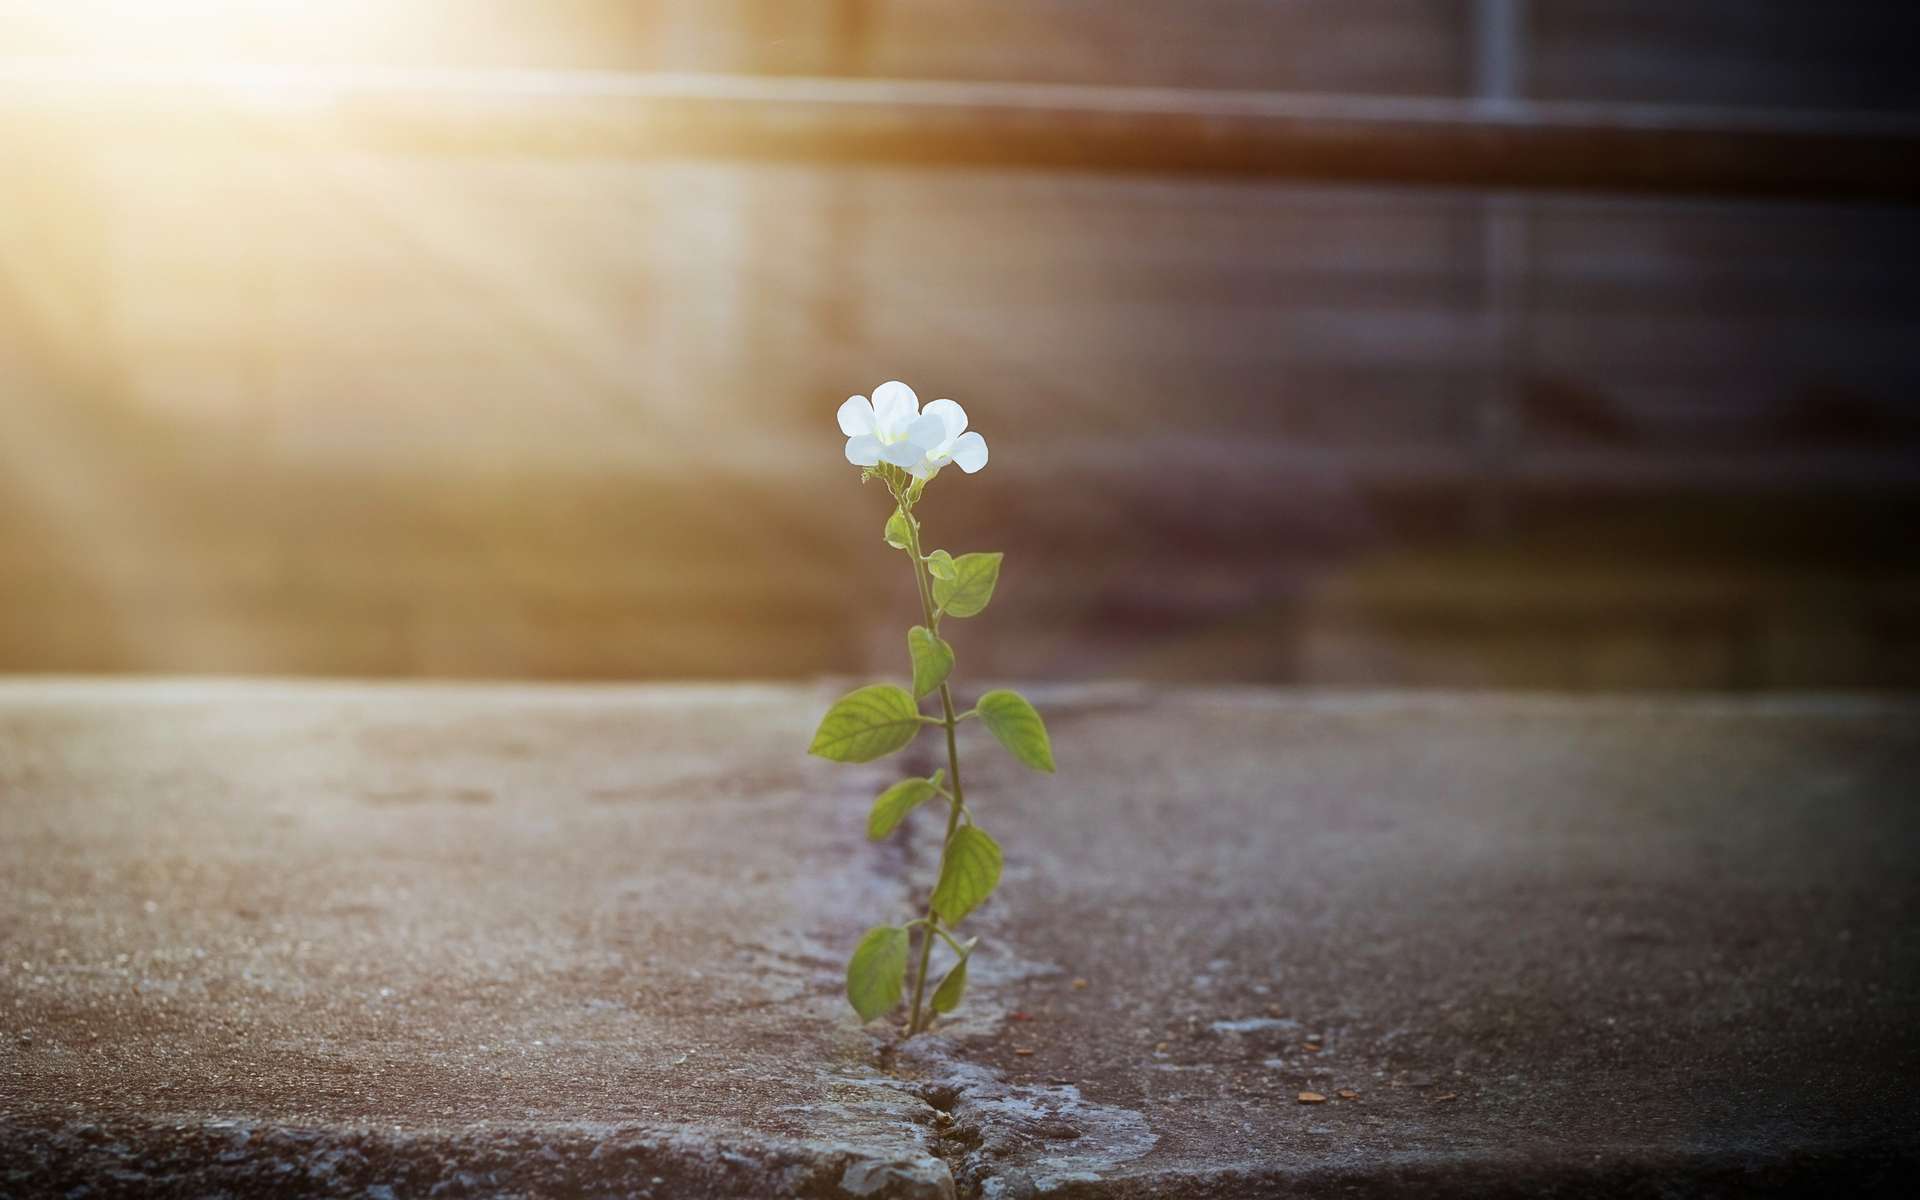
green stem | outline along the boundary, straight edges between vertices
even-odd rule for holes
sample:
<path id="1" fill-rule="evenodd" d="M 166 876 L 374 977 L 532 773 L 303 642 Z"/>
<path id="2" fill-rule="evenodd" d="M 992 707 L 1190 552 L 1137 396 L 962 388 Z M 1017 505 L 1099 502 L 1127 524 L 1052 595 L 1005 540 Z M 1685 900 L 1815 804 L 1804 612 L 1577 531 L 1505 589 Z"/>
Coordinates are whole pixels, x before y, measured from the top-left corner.
<path id="1" fill-rule="evenodd" d="M 955 710 L 949 685 L 943 680 L 940 691 L 949 760 L 948 777 L 952 797 L 940 864 L 943 873 L 947 846 L 952 843 L 965 804 L 958 763 Z M 929 905 L 916 971 L 908 1038 L 921 1031 L 928 1025 L 923 1018 L 923 1003 L 932 947 L 935 935 L 946 936 L 938 928 L 938 915 Z M 909 531 L 909 550 L 927 629 L 935 629 L 934 606 L 921 548 L 918 523 L 903 507 L 902 512 Z"/>

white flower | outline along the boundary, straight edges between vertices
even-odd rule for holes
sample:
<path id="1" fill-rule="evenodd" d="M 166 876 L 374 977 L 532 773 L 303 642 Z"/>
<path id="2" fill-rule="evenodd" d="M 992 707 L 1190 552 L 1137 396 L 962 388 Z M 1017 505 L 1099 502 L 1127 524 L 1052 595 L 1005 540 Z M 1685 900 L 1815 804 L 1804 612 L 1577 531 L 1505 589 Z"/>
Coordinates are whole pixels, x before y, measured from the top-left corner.
<path id="1" fill-rule="evenodd" d="M 845 453 L 852 464 L 868 468 L 884 462 L 908 471 L 919 479 L 929 479 L 951 460 L 969 474 L 979 471 L 988 462 L 988 448 L 980 433 L 966 431 L 967 418 L 961 406 L 950 399 L 937 399 L 921 409 L 916 394 L 906 384 L 891 380 L 875 388 L 871 402 L 864 396 L 851 396 L 837 412 L 839 427 L 848 437 Z"/>

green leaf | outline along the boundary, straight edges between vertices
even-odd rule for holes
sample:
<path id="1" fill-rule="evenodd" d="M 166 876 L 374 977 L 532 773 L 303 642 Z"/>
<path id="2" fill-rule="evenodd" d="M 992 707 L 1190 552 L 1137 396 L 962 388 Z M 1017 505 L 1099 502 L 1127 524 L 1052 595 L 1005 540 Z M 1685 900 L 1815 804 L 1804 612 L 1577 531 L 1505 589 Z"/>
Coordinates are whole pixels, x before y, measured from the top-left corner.
<path id="1" fill-rule="evenodd" d="M 807 752 L 839 762 L 867 762 L 904 748 L 915 738 L 922 721 L 914 696 L 894 685 L 877 684 L 855 690 L 838 700 L 823 718 Z"/>
<path id="2" fill-rule="evenodd" d="M 905 550 L 911 545 L 911 535 L 907 520 L 902 512 L 897 507 L 886 523 L 883 539 L 894 548 Z"/>
<path id="3" fill-rule="evenodd" d="M 951 1012 L 959 1006 L 966 986 L 968 958 L 963 957 L 950 968 L 939 984 L 932 998 L 932 1010 L 937 1013 Z"/>
<path id="4" fill-rule="evenodd" d="M 902 780 L 886 789 L 875 800 L 868 820 L 867 837 L 876 841 L 884 839 L 895 829 L 908 813 L 938 793 L 938 783 L 945 771 L 937 771 L 931 779 L 915 777 Z"/>
<path id="5" fill-rule="evenodd" d="M 925 627 L 916 625 L 909 632 L 907 637 L 912 666 L 914 696 L 924 696 L 938 688 L 950 676 L 955 660 L 951 646 Z"/>
<path id="6" fill-rule="evenodd" d="M 1001 689 L 981 695 L 976 707 L 982 720 L 995 737 L 1018 761 L 1035 770 L 1051 773 L 1056 770 L 1048 736 L 1042 719 L 1029 702 L 1017 692 Z"/>
<path id="7" fill-rule="evenodd" d="M 964 618 L 976 615 L 987 607 L 997 582 L 1003 553 L 966 553 L 953 560 L 956 576 L 950 580 L 936 578 L 933 584 L 933 594 L 937 603 L 947 615 Z"/>
<path id="8" fill-rule="evenodd" d="M 951 581 L 957 579 L 957 569 L 954 558 L 945 550 L 935 550 L 926 560 L 928 572 L 937 580 Z"/>
<path id="9" fill-rule="evenodd" d="M 949 927 L 956 925 L 992 893 L 999 880 L 1003 861 L 1001 849 L 990 836 L 976 826 L 969 823 L 958 829 L 947 845 L 938 882 L 931 898 L 931 907 Z"/>
<path id="10" fill-rule="evenodd" d="M 848 998 L 863 1022 L 882 1016 L 901 1001 L 909 953 L 909 932 L 904 926 L 880 926 L 869 930 L 860 941 L 849 962 L 846 974 Z"/>

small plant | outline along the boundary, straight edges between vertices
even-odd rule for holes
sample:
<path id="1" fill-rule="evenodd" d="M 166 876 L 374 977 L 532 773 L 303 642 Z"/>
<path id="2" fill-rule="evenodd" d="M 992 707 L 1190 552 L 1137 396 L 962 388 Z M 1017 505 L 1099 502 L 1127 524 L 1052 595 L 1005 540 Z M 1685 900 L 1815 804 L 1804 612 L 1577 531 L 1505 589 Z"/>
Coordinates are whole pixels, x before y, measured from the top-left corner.
<path id="1" fill-rule="evenodd" d="M 967 417 L 958 403 L 937 399 L 922 409 L 912 389 L 894 380 L 875 389 L 873 397 L 851 396 L 837 412 L 849 461 L 885 483 L 895 503 L 883 539 L 909 556 L 923 617 L 906 635 L 912 690 L 886 683 L 861 687 L 838 700 L 822 719 L 808 752 L 840 762 L 868 762 L 906 748 L 925 725 L 944 730 L 948 765 L 930 776 L 901 779 L 877 795 L 867 822 L 868 838 L 884 840 L 915 807 L 939 797 L 948 808 L 939 872 L 925 915 L 901 924 L 876 925 L 861 938 L 846 969 L 848 999 L 864 1022 L 891 1012 L 904 998 L 910 961 L 914 963 L 908 1038 L 929 1027 L 936 1015 L 957 1008 L 966 986 L 968 962 L 978 938 L 959 941 L 957 926 L 995 890 L 1002 870 L 1002 849 L 979 825 L 965 800 L 958 751 L 958 726 L 976 717 L 1020 763 L 1050 774 L 1055 766 L 1044 723 L 1027 699 L 1010 690 L 987 691 L 965 712 L 956 712 L 949 679 L 955 664 L 954 650 L 940 635 L 942 619 L 975 617 L 987 607 L 999 577 L 1002 554 L 927 552 L 914 510 L 927 484 L 950 462 L 970 475 L 986 465 L 989 451 L 980 433 L 966 431 Z M 956 958 L 927 999 L 927 980 L 935 940 L 944 941 Z M 920 700 L 937 692 L 941 716 L 921 713 Z"/>

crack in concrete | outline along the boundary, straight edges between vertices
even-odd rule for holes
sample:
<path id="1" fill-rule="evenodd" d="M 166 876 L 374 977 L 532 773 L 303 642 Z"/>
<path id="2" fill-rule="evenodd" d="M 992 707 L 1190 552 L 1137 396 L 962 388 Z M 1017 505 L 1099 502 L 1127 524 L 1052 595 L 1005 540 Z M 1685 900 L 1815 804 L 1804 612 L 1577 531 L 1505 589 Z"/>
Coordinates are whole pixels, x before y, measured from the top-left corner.
<path id="1" fill-rule="evenodd" d="M 1072 1084 L 1011 1084 L 997 1071 L 961 1060 L 942 1039 L 930 1039 L 911 1048 L 911 1058 L 928 1072 L 916 1091 L 937 1114 L 934 1149 L 949 1166 L 961 1195 L 986 1200 L 1006 1200 L 1043 1195 L 1072 1184 L 1096 1184 L 1112 1169 L 1147 1154 L 1159 1141 L 1139 1112 L 1091 1102 Z"/>
<path id="2" fill-rule="evenodd" d="M 1020 958 L 989 911 L 974 918 L 984 935 L 971 972 L 973 985 L 960 1011 L 942 1018 L 942 1031 L 909 1042 L 877 1044 L 874 1061 L 887 1078 L 862 1080 L 860 1086 L 892 1087 L 903 1101 L 922 1106 L 922 1122 L 900 1149 L 849 1164 L 840 1181 L 841 1191 L 858 1197 L 938 1197 L 942 1200 L 1006 1200 L 1043 1194 L 1071 1184 L 1098 1183 L 1102 1173 L 1147 1153 L 1158 1141 L 1139 1112 L 1089 1102 L 1072 1084 L 1009 1084 L 998 1071 L 963 1061 L 960 1042 L 1000 1037 L 1009 1011 L 992 1000 L 995 989 L 1029 977 L 1061 974 L 1059 967 Z M 911 828 L 884 844 L 869 866 L 903 894 L 903 904 L 916 912 L 924 891 L 912 876 L 933 864 L 917 850 Z M 843 1105 L 835 1113 L 855 1142 L 876 1133 L 856 1109 Z M 901 775 L 929 774 L 937 764 L 932 752 L 917 748 L 901 760 Z"/>
<path id="3" fill-rule="evenodd" d="M 1110 1170 L 1147 1154 L 1159 1140 L 1138 1112 L 1088 1101 L 1073 1084 L 1009 1084 L 999 1072 L 960 1059 L 951 1040 L 931 1035 L 894 1050 L 891 1071 L 841 1072 L 829 1088 L 833 1100 L 804 1110 L 819 1132 L 837 1131 L 817 1144 L 825 1154 L 854 1153 L 838 1183 L 847 1196 L 901 1198 L 905 1200 L 1006 1200 L 1040 1196 L 1071 1185 L 1099 1184 Z"/>

